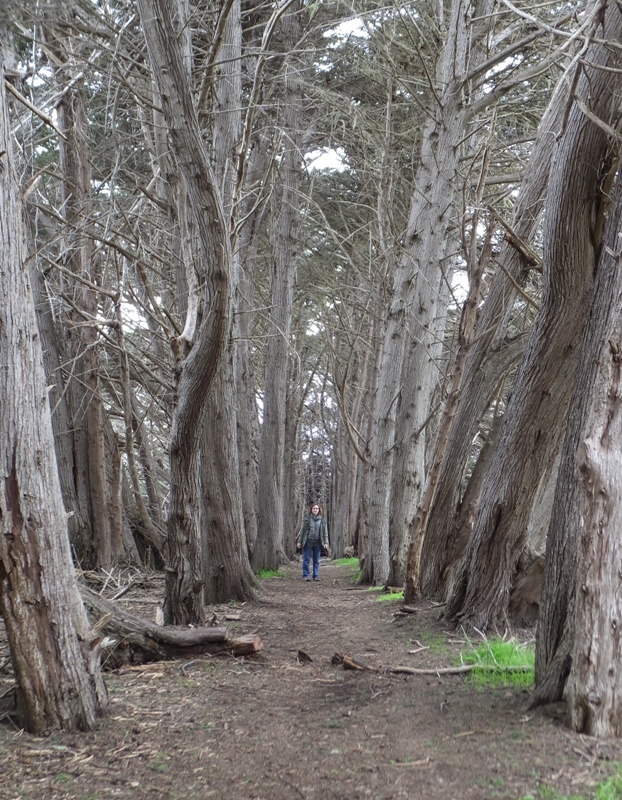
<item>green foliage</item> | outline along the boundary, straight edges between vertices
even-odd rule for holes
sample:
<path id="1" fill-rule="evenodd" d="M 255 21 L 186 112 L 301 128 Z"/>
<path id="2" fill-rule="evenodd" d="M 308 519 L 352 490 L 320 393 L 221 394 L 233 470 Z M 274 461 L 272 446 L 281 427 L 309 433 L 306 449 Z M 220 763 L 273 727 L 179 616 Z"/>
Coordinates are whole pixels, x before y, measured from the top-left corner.
<path id="1" fill-rule="evenodd" d="M 261 579 L 267 579 L 276 577 L 281 578 L 285 577 L 285 573 L 282 571 L 277 569 L 275 570 L 259 570 L 256 575 Z"/>
<path id="2" fill-rule="evenodd" d="M 611 776 L 586 795 L 573 795 L 569 796 L 561 794 L 551 787 L 542 787 L 537 790 L 535 794 L 531 792 L 521 797 L 520 800 L 621 800 L 622 796 L 622 766 L 618 764 L 618 769 L 617 773 Z"/>
<path id="3" fill-rule="evenodd" d="M 481 687 L 486 685 L 503 686 L 512 686 L 520 688 L 529 688 L 533 686 L 534 680 L 534 674 L 535 652 L 533 646 L 526 646 L 513 640 L 506 640 L 498 637 L 493 639 L 483 641 L 478 646 L 460 654 L 460 663 L 478 665 L 473 671 L 469 673 L 469 678 Z"/>

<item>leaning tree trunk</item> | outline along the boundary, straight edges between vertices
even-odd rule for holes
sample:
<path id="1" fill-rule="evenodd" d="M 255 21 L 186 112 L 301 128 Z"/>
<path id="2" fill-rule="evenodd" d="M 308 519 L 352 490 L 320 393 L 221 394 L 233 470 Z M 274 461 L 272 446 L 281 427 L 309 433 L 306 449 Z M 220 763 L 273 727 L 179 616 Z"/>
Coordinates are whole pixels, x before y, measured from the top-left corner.
<path id="1" fill-rule="evenodd" d="M 571 406 L 549 529 L 536 644 L 536 670 L 533 704 L 561 701 L 572 664 L 572 678 L 569 683 L 569 708 L 572 727 L 589 732 L 620 735 L 620 730 L 605 732 L 612 720 L 619 718 L 619 712 L 611 714 L 608 721 L 603 712 L 611 709 L 611 691 L 615 684 L 617 670 L 605 674 L 615 647 L 615 631 L 602 620 L 603 610 L 611 619 L 616 619 L 617 594 L 609 570 L 619 561 L 612 554 L 618 545 L 621 496 L 619 487 L 620 465 L 615 463 L 620 450 L 620 430 L 615 407 L 609 403 L 615 395 L 619 356 L 615 349 L 620 339 L 619 321 L 620 317 L 619 299 L 622 276 L 619 259 L 619 233 L 622 215 L 622 185 L 618 179 L 607 224 L 607 235 L 601 252 L 592 307 L 582 346 L 580 369 Z M 606 434 L 598 440 L 596 433 L 603 426 L 602 413 L 610 413 Z M 602 569 L 595 584 L 595 569 Z M 602 547 L 610 548 L 604 560 Z M 601 705 L 594 705 L 594 697 L 600 698 Z M 611 468 L 618 469 L 611 479 Z"/>
<path id="2" fill-rule="evenodd" d="M 54 452 L 54 444 L 40 342 L 36 326 L 33 297 L 24 262 L 24 230 L 21 205 L 19 201 L 4 78 L 4 64 L 0 60 L 0 243 L 3 255 L 0 271 L 0 361 L 3 373 L 0 388 L 0 610 L 5 622 L 11 655 L 16 675 L 18 711 L 21 722 L 30 732 L 39 733 L 54 727 L 90 730 L 106 706 L 106 694 L 100 672 L 98 654 L 79 595 L 73 571 L 65 515 Z"/>
<path id="3" fill-rule="evenodd" d="M 427 516 L 437 489 L 442 458 L 447 446 L 447 441 L 451 428 L 451 422 L 457 406 L 467 353 L 472 340 L 481 290 L 481 281 L 491 255 L 493 232 L 489 227 L 479 254 L 475 232 L 480 224 L 477 209 L 473 216 L 471 224 L 472 231 L 471 250 L 467 263 L 469 282 L 468 294 L 463 305 L 456 335 L 456 355 L 453 366 L 453 374 L 450 379 L 445 406 L 436 435 L 436 443 L 433 460 L 429 468 L 424 492 L 417 491 L 418 507 L 415 516 L 403 521 L 410 527 L 414 517 L 413 532 L 409 544 L 408 565 L 403 567 L 404 579 L 402 583 L 407 582 L 405 597 L 407 602 L 411 602 L 418 596 L 420 556 Z M 425 452 L 421 443 L 413 444 L 411 449 L 413 457 L 419 452 L 419 476 L 423 475 L 424 460 Z M 422 439 L 426 425 L 421 423 L 418 435 Z M 410 413 L 417 418 L 414 407 Z M 410 395 L 411 403 L 413 394 L 411 389 Z M 478 206 L 482 203 L 479 197 Z"/>
<path id="4" fill-rule="evenodd" d="M 78 497 L 74 452 L 74 425 L 62 367 L 66 359 L 66 352 L 59 327 L 55 325 L 50 298 L 46 290 L 43 273 L 34 265 L 31 269 L 31 277 L 38 327 L 41 336 L 44 364 L 49 390 L 49 398 L 50 406 L 53 411 L 52 421 L 54 436 L 56 458 L 64 505 L 68 513 L 68 529 L 73 551 L 78 560 L 92 551 L 93 540 L 90 531 L 90 520 L 83 516 L 84 509 Z"/>
<path id="5" fill-rule="evenodd" d="M 548 190 L 544 242 L 544 292 L 541 309 L 531 334 L 529 345 L 504 419 L 500 441 L 484 486 L 474 530 L 446 607 L 448 618 L 470 623 L 481 631 L 506 620 L 512 578 L 525 543 L 525 532 L 542 473 L 555 462 L 561 443 L 578 361 L 579 340 L 591 300 L 610 188 L 616 167 L 606 132 L 593 118 L 597 117 L 609 125 L 617 123 L 618 109 L 614 90 L 620 86 L 620 57 L 601 44 L 591 44 L 588 63 L 576 88 L 576 98 L 555 158 Z M 618 11 L 607 12 L 610 27 L 617 21 Z"/>
<path id="6" fill-rule="evenodd" d="M 198 510 L 201 506 L 200 451 L 200 432 L 205 413 L 205 402 L 222 358 L 230 329 L 232 304 L 231 293 L 232 258 L 228 228 L 222 203 L 211 164 L 201 134 L 180 46 L 173 23 L 174 8 L 170 0 L 139 0 L 138 4 L 152 69 L 159 92 L 174 154 L 184 181 L 190 207 L 196 223 L 205 265 L 205 291 L 208 303 L 193 341 L 178 341 L 177 389 L 178 399 L 173 419 L 170 448 L 171 488 L 168 528 L 168 565 L 166 585 L 165 621 L 180 624 L 203 621 L 203 594 L 202 543 Z"/>
<path id="7" fill-rule="evenodd" d="M 567 103 L 566 83 L 558 86 L 542 121 L 527 171 L 523 178 L 511 225 L 516 237 L 506 239 L 498 259 L 504 268 L 496 271 L 479 315 L 473 343 L 467 355 L 462 383 L 442 453 L 433 452 L 432 461 L 439 460 L 437 484 L 430 507 L 413 530 L 413 540 L 418 540 L 420 564 L 410 566 L 408 580 L 410 585 L 414 579 L 413 572 L 419 571 L 419 584 L 407 587 L 411 600 L 420 593 L 424 596 L 445 598 L 447 569 L 463 554 L 466 545 L 460 525 L 460 492 L 463 473 L 477 428 L 502 376 L 523 351 L 522 338 L 505 339 L 509 312 L 516 296 L 515 285 L 523 285 L 535 263 L 528 250 L 539 227 L 554 146 Z"/>

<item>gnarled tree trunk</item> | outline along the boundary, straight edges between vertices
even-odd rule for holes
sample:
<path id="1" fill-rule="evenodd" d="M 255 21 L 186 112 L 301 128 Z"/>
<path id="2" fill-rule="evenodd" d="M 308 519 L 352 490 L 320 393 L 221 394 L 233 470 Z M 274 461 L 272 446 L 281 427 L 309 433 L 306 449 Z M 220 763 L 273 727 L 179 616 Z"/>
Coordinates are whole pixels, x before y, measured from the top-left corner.
<path id="1" fill-rule="evenodd" d="M 177 390 L 178 398 L 173 420 L 170 448 L 171 492 L 168 524 L 165 620 L 179 624 L 202 621 L 204 616 L 202 587 L 204 583 L 202 557 L 203 547 L 198 510 L 201 506 L 200 449 L 200 432 L 205 414 L 205 402 L 219 368 L 230 330 L 232 307 L 232 256 L 228 229 L 222 200 L 202 137 L 188 82 L 187 72 L 173 20 L 174 9 L 167 0 L 139 0 L 138 4 L 152 69 L 159 92 L 173 150 L 186 190 L 190 207 L 196 224 L 204 261 L 206 305 L 193 341 L 179 340 L 178 345 Z"/>
<path id="2" fill-rule="evenodd" d="M 619 605 L 617 572 L 620 523 L 620 421 L 615 398 L 619 392 L 620 287 L 622 279 L 619 257 L 619 233 L 622 215 L 622 186 L 618 178 L 607 223 L 607 232 L 601 251 L 591 311 L 583 339 L 578 376 L 571 406 L 548 535 L 545 567 L 537 635 L 534 704 L 560 701 L 572 666 L 572 679 L 567 683 L 571 727 L 596 735 L 620 735 L 619 713 L 615 708 L 615 695 L 620 693 L 617 667 L 609 669 L 620 660 L 617 632 Z M 620 15 L 616 7 L 608 10 L 604 35 L 619 38 Z M 607 89 L 615 92 L 615 84 L 610 84 Z"/>
<path id="3" fill-rule="evenodd" d="M 448 599 L 447 614 L 451 618 L 468 622 L 482 631 L 507 619 L 511 581 L 523 547 L 532 506 L 543 472 L 552 469 L 563 441 L 566 416 L 576 375 L 581 333 L 592 298 L 594 276 L 598 262 L 612 178 L 616 167 L 607 134 L 593 119 L 594 115 L 609 125 L 616 125 L 619 111 L 615 87 L 620 87 L 618 51 L 594 42 L 590 47 L 589 60 L 578 83 L 574 102 L 554 162 L 548 189 L 544 242 L 544 295 L 502 427 L 500 442 L 483 489 L 476 522 L 459 574 Z M 607 11 L 607 19 L 618 40 L 617 9 Z"/>
<path id="4" fill-rule="evenodd" d="M 54 451 L 54 444 L 39 335 L 36 326 L 33 297 L 25 267 L 24 232 L 21 204 L 18 199 L 2 57 L 0 52 L 0 240 L 3 256 L 0 272 L 0 363 L 3 369 L 0 384 L 0 608 L 5 624 L 18 686 L 18 712 L 23 725 L 35 734 L 54 727 L 91 729 L 108 702 L 99 667 L 99 655 L 91 635 L 74 576 L 65 516 Z"/>

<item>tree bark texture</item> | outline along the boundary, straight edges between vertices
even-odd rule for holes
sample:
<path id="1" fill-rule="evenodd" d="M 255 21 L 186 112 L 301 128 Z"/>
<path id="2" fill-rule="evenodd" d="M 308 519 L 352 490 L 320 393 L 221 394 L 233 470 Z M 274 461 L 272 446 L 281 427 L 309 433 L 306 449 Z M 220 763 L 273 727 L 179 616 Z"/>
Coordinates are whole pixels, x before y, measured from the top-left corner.
<path id="1" fill-rule="evenodd" d="M 204 547 L 203 572 L 205 586 L 204 598 L 208 605 L 234 599 L 244 601 L 255 598 L 256 583 L 250 565 L 244 530 L 237 445 L 237 431 L 236 422 L 237 402 L 234 379 L 235 369 L 231 362 L 235 353 L 231 350 L 223 359 L 214 384 L 216 391 L 211 392 L 207 400 L 201 452 L 201 527 Z"/>
<path id="2" fill-rule="evenodd" d="M 443 296 L 443 263 L 453 232 L 459 229 L 454 202 L 467 113 L 463 95 L 465 76 L 481 55 L 479 49 L 484 31 L 480 24 L 472 25 L 463 0 L 455 0 L 451 6 L 435 76 L 435 90 L 430 98 L 428 120 L 423 131 L 420 159 L 402 251 L 394 271 L 393 288 L 380 356 L 373 411 L 375 428 L 370 448 L 371 473 L 368 506 L 366 557 L 363 579 L 376 584 L 386 583 L 390 573 L 390 518 L 396 436 L 409 447 L 420 447 L 423 439 L 415 434 L 421 426 L 421 417 L 413 412 L 412 402 L 427 415 L 431 406 L 432 391 L 437 379 L 437 357 L 444 327 Z M 404 424 L 396 431 L 397 414 L 405 382 L 416 382 L 414 395 L 400 420 Z M 481 2 L 474 16 L 485 16 L 487 3 Z M 421 459 L 411 459 L 412 465 Z"/>
<path id="3" fill-rule="evenodd" d="M 620 500 L 619 478 L 610 478 L 610 468 L 614 467 L 620 439 L 615 440 L 617 419 L 615 392 L 617 361 L 615 349 L 619 336 L 619 302 L 622 277 L 619 260 L 619 233 L 622 215 L 622 186 L 617 180 L 598 269 L 593 302 L 582 345 L 579 372 L 570 411 L 547 542 L 546 558 L 536 645 L 536 668 L 533 704 L 561 701 L 572 664 L 572 679 L 569 683 L 569 708 L 572 727 L 599 735 L 610 726 L 608 735 L 621 735 L 609 692 L 616 690 L 617 668 L 610 672 L 611 659 L 617 647 L 617 578 L 615 574 L 620 525 L 614 526 Z"/>
<path id="4" fill-rule="evenodd" d="M 236 386 L 238 343 L 229 332 L 225 352 L 221 359 L 210 391 L 206 400 L 206 410 L 201 437 L 201 524 L 204 559 L 203 572 L 205 584 L 204 598 L 209 604 L 234 599 L 244 601 L 253 598 L 255 585 L 249 562 L 243 510 L 237 421 L 244 408 L 245 396 L 237 397 Z M 237 177 L 237 150 L 241 136 L 241 54 L 242 32 L 239 1 L 234 0 L 228 8 L 215 58 L 213 82 L 212 159 L 215 175 L 222 192 L 224 210 L 229 220 L 230 234 L 237 224 L 240 211 L 234 199 Z M 232 253 L 231 272 L 232 285 L 239 286 L 240 255 L 237 249 Z M 239 294 L 232 298 L 234 304 L 240 302 Z"/>
<path id="5" fill-rule="evenodd" d="M 359 520 L 361 494 L 365 467 L 362 449 L 364 444 L 361 433 L 364 415 L 364 400 L 367 395 L 372 351 L 366 344 L 374 339 L 376 321 L 371 321 L 367 313 L 352 314 L 346 325 L 356 333 L 353 337 L 344 332 L 336 337 L 335 387 L 340 409 L 340 421 L 335 436 L 333 448 L 333 484 L 331 490 L 332 523 L 331 528 L 331 550 L 334 557 L 342 558 L 347 547 L 353 554 L 357 548 L 357 528 Z"/>
<path id="6" fill-rule="evenodd" d="M 274 251 L 271 274 L 271 304 L 269 318 L 263 401 L 263 417 L 259 450 L 258 507 L 258 529 L 253 556 L 254 570 L 277 568 L 284 550 L 284 503 L 290 499 L 283 495 L 286 470 L 291 470 L 291 463 L 286 463 L 285 439 L 293 297 L 297 267 L 297 253 L 300 235 L 300 217 L 303 128 L 303 77 L 304 63 L 296 49 L 303 32 L 302 19 L 302 3 L 295 1 L 282 17 L 281 28 L 285 46 L 290 52 L 285 56 L 282 130 L 283 134 L 283 150 L 277 172 L 278 180 L 279 210 L 274 233 Z"/>
<path id="7" fill-rule="evenodd" d="M 61 261 L 75 279 L 67 278 L 63 290 L 68 300 L 69 313 L 66 322 L 62 361 L 71 365 L 64 389 L 67 393 L 71 415 L 71 473 L 63 472 L 63 478 L 72 477 L 76 490 L 63 492 L 66 499 L 77 499 L 77 508 L 68 508 L 84 526 L 71 543 L 83 567 L 98 566 L 108 567 L 124 553 L 113 549 L 113 525 L 118 522 L 108 514 L 111 507 L 110 486 L 107 477 L 109 460 L 104 441 L 104 411 L 100 385 L 99 336 L 95 321 L 98 315 L 99 297 L 92 287 L 98 282 L 93 240 L 87 232 L 92 217 L 90 151 L 84 81 L 77 78 L 73 63 L 68 9 L 55 0 L 51 0 L 45 9 L 47 20 L 45 26 L 46 45 L 54 55 L 56 64 L 55 75 L 63 89 L 57 108 L 59 130 L 64 134 L 59 141 L 59 160 L 62 179 L 62 211 L 66 224 L 63 232 Z M 121 531 L 116 528 L 114 540 L 118 545 L 121 541 Z M 59 21 L 65 22 L 65 30 L 61 32 Z"/>
<path id="8" fill-rule="evenodd" d="M 261 637 L 252 634 L 240 637 L 230 637 L 227 628 L 222 626 L 212 627 L 208 626 L 188 628 L 161 626 L 123 610 L 118 604 L 107 600 L 86 587 L 81 587 L 81 592 L 94 624 L 100 634 L 104 633 L 114 641 L 106 647 L 104 666 L 108 669 L 115 669 L 125 664 L 149 662 L 179 657 L 184 658 L 206 654 L 252 655 L 262 649 Z"/>
<path id="9" fill-rule="evenodd" d="M 206 397 L 211 388 L 222 358 L 230 330 L 232 307 L 232 258 L 229 235 L 222 200 L 200 130 L 181 49 L 173 22 L 176 8 L 170 0 L 139 0 L 138 5 L 154 78 L 158 89 L 174 155 L 180 171 L 197 228 L 203 256 L 206 303 L 196 335 L 189 352 L 178 364 L 177 404 L 173 420 L 170 446 L 171 490 L 167 546 L 168 569 L 166 587 L 165 620 L 179 624 L 203 621 L 202 587 L 203 581 L 201 532 L 199 527 L 200 487 L 199 433 L 204 419 Z"/>
<path id="10" fill-rule="evenodd" d="M 50 728 L 91 729 L 106 706 L 106 694 L 100 672 L 98 649 L 94 646 L 73 572 L 65 514 L 54 452 L 54 444 L 39 335 L 36 326 L 33 297 L 24 262 L 24 227 L 16 180 L 3 67 L 0 62 L 0 240 L 3 256 L 0 266 L 0 361 L 3 372 L 0 389 L 0 611 L 4 619 L 18 686 L 18 712 L 23 725 L 30 731 L 38 734 Z"/>
<path id="11" fill-rule="evenodd" d="M 496 271 L 479 315 L 473 344 L 467 356 L 462 384 L 456 409 L 451 420 L 439 469 L 438 485 L 423 527 L 413 530 L 413 537 L 421 538 L 420 584 L 411 588 L 412 578 L 409 574 L 407 591 L 412 600 L 419 592 L 426 597 L 445 598 L 448 569 L 463 553 L 466 544 L 460 525 L 460 487 L 465 466 L 476 431 L 500 379 L 515 359 L 523 355 L 523 339 L 507 340 L 507 324 L 516 293 L 514 284 L 523 285 L 532 266 L 525 259 L 522 253 L 506 239 L 498 259 L 503 268 Z M 538 230 L 555 143 L 567 104 L 567 85 L 564 81 L 557 88 L 542 121 L 526 173 L 523 178 L 511 226 L 523 242 L 530 244 Z M 412 564 L 409 573 L 415 568 Z"/>
<path id="12" fill-rule="evenodd" d="M 622 555 L 622 418 L 622 265 L 620 259 L 620 236 L 611 237 L 616 250 L 606 255 L 607 259 L 615 262 L 613 282 L 593 306 L 593 322 L 600 316 L 608 316 L 608 324 L 600 330 L 596 380 L 590 386 L 591 401 L 576 455 L 580 478 L 578 491 L 579 547 L 576 580 L 576 609 L 574 645 L 567 694 L 569 721 L 572 730 L 600 737 L 622 736 L 622 597 L 620 590 Z M 618 202 L 622 202 L 622 193 L 618 191 Z"/>
<path id="13" fill-rule="evenodd" d="M 502 426 L 500 441 L 483 488 L 474 530 L 446 607 L 449 618 L 466 622 L 481 630 L 506 622 L 511 581 L 525 542 L 525 533 L 541 477 L 555 463 L 565 430 L 566 416 L 576 375 L 580 338 L 591 300 L 614 166 L 610 143 L 604 129 L 589 117 L 593 114 L 608 125 L 616 124 L 619 112 L 617 99 L 610 87 L 618 85 L 619 59 L 615 51 L 599 44 L 591 44 L 589 62 L 577 84 L 576 95 L 554 162 L 548 189 L 544 239 L 544 292 L 541 306 Z M 607 12 L 610 26 L 615 24 L 618 10 Z M 603 64 L 613 72 L 599 69 Z"/>

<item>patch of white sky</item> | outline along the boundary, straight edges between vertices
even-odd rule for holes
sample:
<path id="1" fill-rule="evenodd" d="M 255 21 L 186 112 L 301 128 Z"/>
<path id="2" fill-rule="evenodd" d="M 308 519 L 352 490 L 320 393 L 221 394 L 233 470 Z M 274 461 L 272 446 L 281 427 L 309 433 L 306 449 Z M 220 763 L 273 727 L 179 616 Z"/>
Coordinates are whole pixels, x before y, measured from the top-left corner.
<path id="1" fill-rule="evenodd" d="M 315 149 L 304 156 L 308 170 L 326 170 L 344 171 L 348 168 L 345 159 L 345 151 L 341 148 L 324 147 Z M 360 17 L 352 17 L 325 31 L 323 36 L 335 40 L 343 40 L 353 36 L 367 39 L 368 33 Z M 320 62 L 317 69 L 329 71 L 331 67 L 330 63 L 325 65 Z"/>

